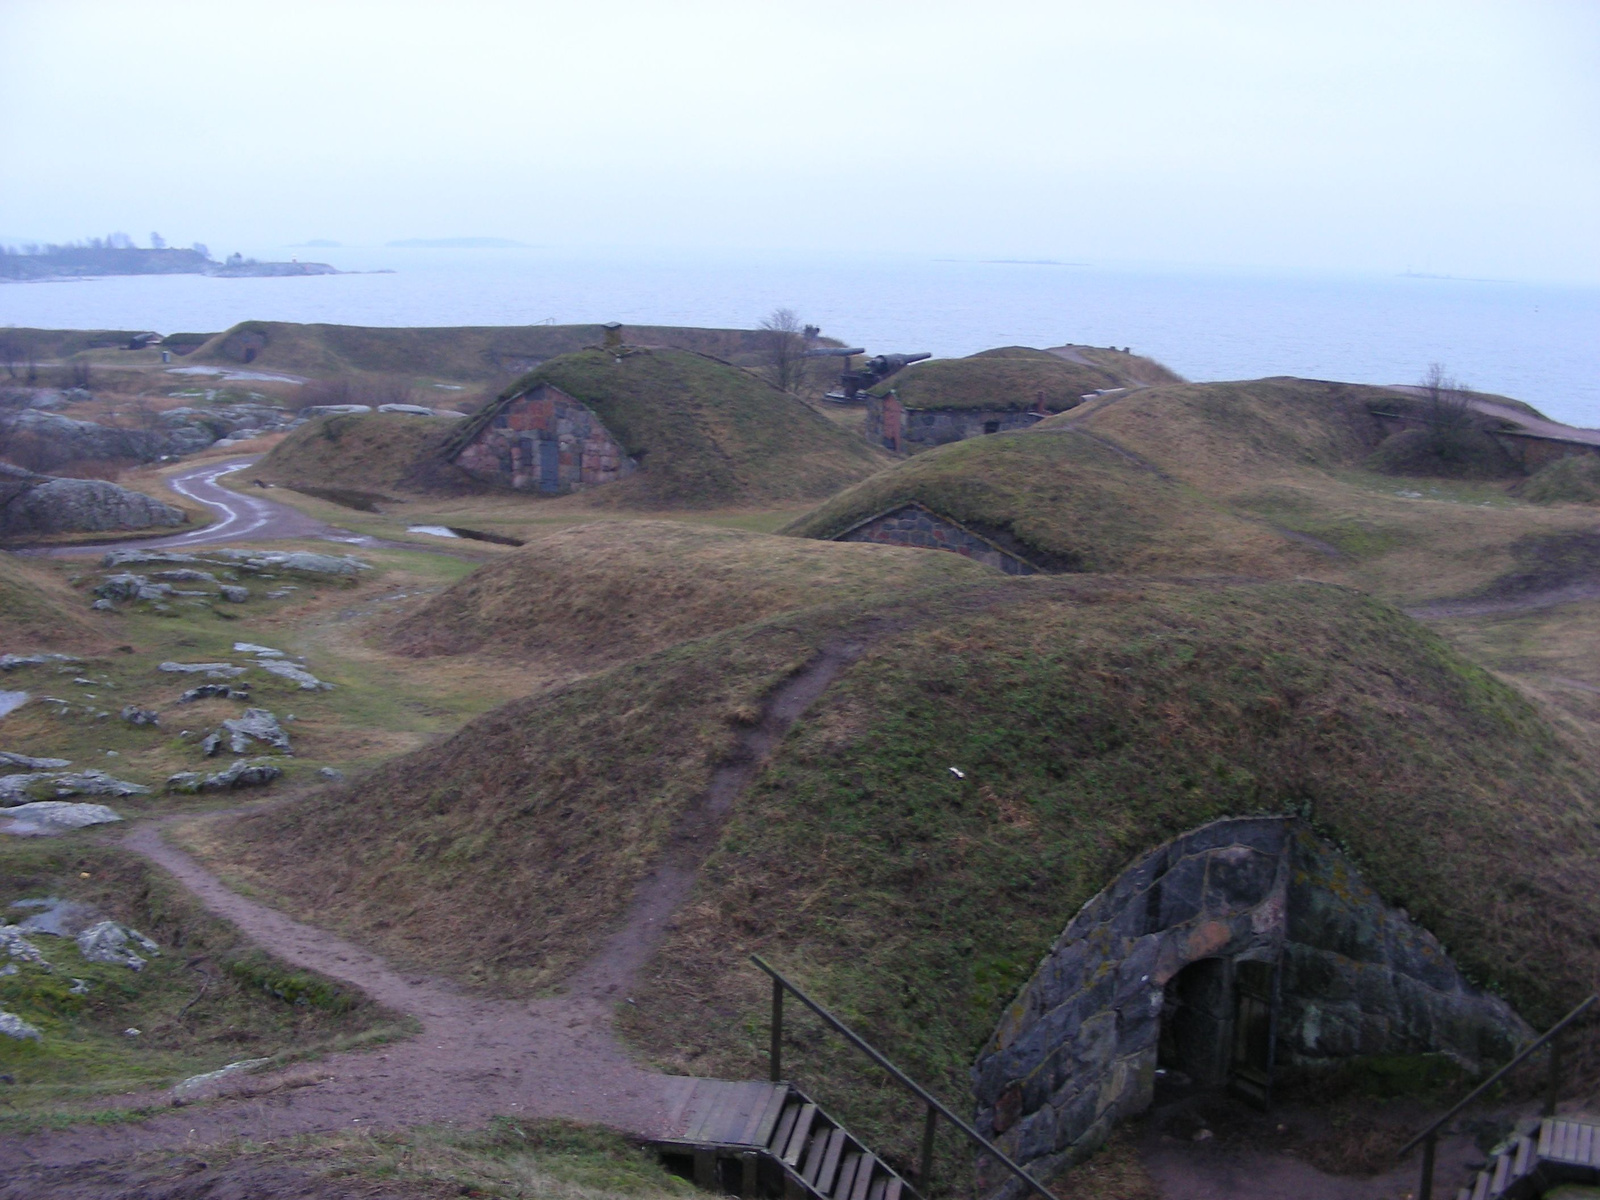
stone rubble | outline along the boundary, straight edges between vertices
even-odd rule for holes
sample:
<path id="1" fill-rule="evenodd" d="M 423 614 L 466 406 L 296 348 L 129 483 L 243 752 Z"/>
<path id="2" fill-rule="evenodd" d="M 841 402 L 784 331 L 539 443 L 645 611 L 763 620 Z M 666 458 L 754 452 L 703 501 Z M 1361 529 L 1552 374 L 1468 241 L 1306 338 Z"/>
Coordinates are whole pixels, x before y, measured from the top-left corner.
<path id="1" fill-rule="evenodd" d="M 10 671 L 19 667 L 55 663 L 79 663 L 82 659 L 70 655 L 53 653 L 29 655 L 6 654 L 0 654 L 0 671 Z"/>
<path id="2" fill-rule="evenodd" d="M 243 684 L 236 688 L 225 684 L 204 684 L 184 691 L 177 699 L 177 703 L 188 703 L 207 698 L 221 698 L 250 701 L 249 684 Z"/>
<path id="3" fill-rule="evenodd" d="M 25 932 L 20 926 L 0 925 L 0 948 L 4 948 L 9 958 L 36 965 L 48 970 L 50 965 L 44 958 L 41 952 L 26 939 Z"/>
<path id="4" fill-rule="evenodd" d="M 180 663 L 172 661 L 159 663 L 157 670 L 167 673 L 190 674 L 205 674 L 208 678 L 221 679 L 231 679 L 243 674 L 248 669 L 224 662 L 192 663 Z"/>
<path id="5" fill-rule="evenodd" d="M 131 704 L 124 707 L 120 712 L 120 716 L 123 721 L 134 726 L 156 726 L 160 724 L 159 714 L 155 711 L 141 708 Z"/>

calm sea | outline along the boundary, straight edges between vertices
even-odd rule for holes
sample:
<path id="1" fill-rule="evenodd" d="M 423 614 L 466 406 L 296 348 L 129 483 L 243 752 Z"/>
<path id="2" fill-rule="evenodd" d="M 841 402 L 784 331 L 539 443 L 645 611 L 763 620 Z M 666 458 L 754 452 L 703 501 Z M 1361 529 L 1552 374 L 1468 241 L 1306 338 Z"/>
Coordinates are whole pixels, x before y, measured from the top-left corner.
<path id="1" fill-rule="evenodd" d="M 750 327 L 777 306 L 788 307 L 829 334 L 880 351 L 923 351 L 954 356 L 997 345 L 1077 343 L 1128 346 L 1195 380 L 1241 379 L 1280 374 L 1373 383 L 1413 382 L 1436 360 L 1473 388 L 1522 398 L 1559 420 L 1600 427 L 1600 289 L 1432 278 L 1279 274 L 917 259 L 726 258 L 628 254 L 574 256 L 551 250 L 443 250 L 351 248 L 276 252 L 379 273 L 276 279 L 216 279 L 182 276 L 0 285 L 0 325 L 211 331 L 251 318 L 367 325 L 478 325 L 619 321 L 643 324 Z"/>

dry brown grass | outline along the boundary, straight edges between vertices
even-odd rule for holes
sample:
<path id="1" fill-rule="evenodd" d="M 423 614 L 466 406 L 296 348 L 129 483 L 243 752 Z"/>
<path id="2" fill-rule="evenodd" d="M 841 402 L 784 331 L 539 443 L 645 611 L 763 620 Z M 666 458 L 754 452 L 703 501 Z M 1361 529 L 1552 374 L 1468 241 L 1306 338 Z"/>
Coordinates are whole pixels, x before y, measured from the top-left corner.
<path id="1" fill-rule="evenodd" d="M 1051 1191 L 1061 1200 L 1162 1200 L 1161 1189 L 1144 1165 L 1138 1147 L 1138 1130 L 1126 1125 L 1120 1127 L 1092 1157 L 1059 1177 L 1051 1186 Z"/>
<path id="2" fill-rule="evenodd" d="M 34 568 L 25 560 L 0 551 L 0 653 L 64 652 L 97 653 L 110 649 L 113 642 L 102 622 L 83 610 L 82 602 L 51 572 Z"/>
<path id="3" fill-rule="evenodd" d="M 518 658 L 540 664 L 553 676 L 586 671 L 788 610 L 947 583 L 996 578 L 992 570 L 959 556 L 875 545 L 812 542 L 736 530 L 663 521 L 590 523 L 551 533 L 477 571 L 395 624 L 385 639 L 393 650 L 420 657 L 486 651 L 493 659 Z"/>

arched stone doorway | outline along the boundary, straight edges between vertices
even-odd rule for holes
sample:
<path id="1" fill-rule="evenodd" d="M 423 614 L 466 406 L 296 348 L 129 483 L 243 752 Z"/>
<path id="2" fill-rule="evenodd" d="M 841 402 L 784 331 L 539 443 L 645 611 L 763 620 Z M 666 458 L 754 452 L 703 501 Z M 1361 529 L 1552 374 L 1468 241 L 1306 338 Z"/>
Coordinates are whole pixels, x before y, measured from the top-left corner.
<path id="1" fill-rule="evenodd" d="M 1268 1102 L 1275 1061 L 1316 1062 L 1351 1055 L 1447 1051 L 1470 1062 L 1503 1058 L 1531 1031 L 1504 1002 L 1467 984 L 1437 941 L 1367 887 L 1346 859 L 1293 817 L 1222 819 L 1178 837 L 1135 862 L 1079 910 L 1015 1000 L 973 1067 L 977 1128 L 1008 1154 L 1045 1178 L 1092 1153 L 1119 1120 L 1148 1108 L 1164 1055 L 1218 1087 L 1225 1085 L 1259 1103 Z M 1004 1194 L 1010 1185 L 986 1169 L 980 1181 Z"/>

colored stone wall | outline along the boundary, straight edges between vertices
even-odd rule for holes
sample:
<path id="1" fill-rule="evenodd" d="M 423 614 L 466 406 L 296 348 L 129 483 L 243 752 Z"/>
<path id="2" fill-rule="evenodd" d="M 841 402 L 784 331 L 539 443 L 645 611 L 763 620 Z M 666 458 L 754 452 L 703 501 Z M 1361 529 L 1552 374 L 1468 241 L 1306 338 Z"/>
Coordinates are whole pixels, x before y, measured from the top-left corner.
<path id="1" fill-rule="evenodd" d="M 1435 939 L 1382 901 L 1341 855 L 1291 817 L 1217 820 L 1146 854 L 1078 912 L 1018 996 L 973 1067 L 977 1129 L 1013 1158 L 1045 1179 L 1089 1155 L 1119 1121 L 1150 1105 L 1165 1011 L 1186 1022 L 1184 1069 L 1204 1084 L 1227 1080 L 1233 1051 L 1234 975 L 1250 963 L 1277 965 L 1276 1060 L 1303 1063 L 1351 1055 L 1446 1051 L 1472 1063 L 1505 1059 L 1531 1031 L 1505 1003 L 1468 985 Z M 995 1163 L 980 1160 L 980 1190 L 1008 1196 L 1021 1190 Z"/>
<path id="2" fill-rule="evenodd" d="M 868 396 L 865 429 L 868 438 L 896 453 L 914 453 L 940 445 L 986 434 L 1029 428 L 1042 419 L 1041 413 L 1006 409 L 982 410 L 971 409 L 941 410 L 905 409 L 894 393 L 884 397 Z"/>
<path id="3" fill-rule="evenodd" d="M 585 489 L 625 477 L 638 468 L 591 410 L 553 385 L 539 384 L 496 414 L 455 456 L 455 462 L 477 478 L 512 488 L 558 494 Z"/>
<path id="4" fill-rule="evenodd" d="M 866 542 L 944 550 L 958 553 L 1013 575 L 1027 575 L 1037 573 L 1034 567 L 1019 557 L 919 504 L 912 503 L 880 515 L 852 528 L 834 539 L 839 541 Z"/>

